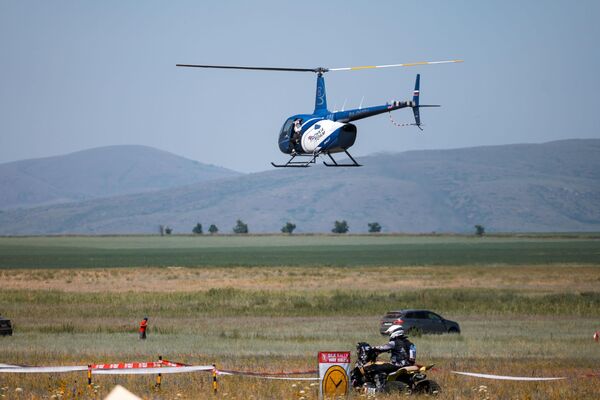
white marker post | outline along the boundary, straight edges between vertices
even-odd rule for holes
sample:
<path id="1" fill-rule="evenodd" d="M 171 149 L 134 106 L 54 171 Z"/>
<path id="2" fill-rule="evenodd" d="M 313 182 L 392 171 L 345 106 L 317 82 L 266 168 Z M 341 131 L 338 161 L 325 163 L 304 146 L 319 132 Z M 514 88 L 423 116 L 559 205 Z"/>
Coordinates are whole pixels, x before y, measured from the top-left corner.
<path id="1" fill-rule="evenodd" d="M 350 352 L 318 352 L 319 364 L 319 375 L 320 379 L 319 394 L 320 399 L 336 398 L 340 396 L 347 396 L 350 386 Z"/>

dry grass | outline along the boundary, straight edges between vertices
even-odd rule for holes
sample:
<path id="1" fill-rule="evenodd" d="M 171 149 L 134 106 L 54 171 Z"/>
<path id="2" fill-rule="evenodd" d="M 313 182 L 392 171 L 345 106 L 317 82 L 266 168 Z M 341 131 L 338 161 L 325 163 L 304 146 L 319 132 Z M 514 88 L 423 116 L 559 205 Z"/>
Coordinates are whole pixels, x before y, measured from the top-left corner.
<path id="1" fill-rule="evenodd" d="M 461 290 L 477 289 L 489 294 L 488 305 L 502 307 L 503 298 L 497 297 L 499 288 L 532 297 L 548 292 L 561 301 L 561 295 L 600 291 L 600 268 L 587 265 L 550 265 L 540 266 L 311 268 L 199 268 L 2 270 L 0 274 L 4 295 L 0 294 L 0 310 L 10 310 L 16 329 L 14 337 L 0 337 L 0 362 L 39 365 L 78 365 L 96 362 L 151 361 L 162 355 L 166 358 L 194 364 L 218 364 L 219 368 L 268 372 L 316 368 L 316 352 L 320 350 L 353 350 L 356 342 L 364 340 L 374 344 L 384 341 L 377 331 L 379 314 L 333 313 L 297 316 L 301 306 L 330 291 L 350 295 L 367 289 L 384 296 L 409 289 L 418 297 L 430 292 L 419 289 Z M 573 315 L 564 310 L 558 315 L 533 309 L 525 313 L 506 312 L 502 314 L 465 312 L 445 316 L 460 321 L 463 331 L 462 335 L 427 335 L 414 338 L 421 362 L 435 362 L 438 369 L 429 375 L 443 386 L 442 399 L 597 399 L 600 378 L 581 378 L 585 373 L 600 372 L 600 346 L 591 339 L 593 331 L 600 328 L 600 311 L 588 306 L 590 312 Z M 87 389 L 85 372 L 59 375 L 0 375 L 0 397 L 10 399 L 103 398 L 117 382 L 147 399 L 207 398 L 211 396 L 210 375 L 205 373 L 165 375 L 161 392 L 153 388 L 154 376 L 96 376 L 93 389 Z M 229 399 L 316 399 L 317 388 L 305 382 L 265 381 L 254 377 L 222 377 L 218 398 Z M 298 301 L 284 304 L 287 308 L 276 314 L 261 315 L 260 301 L 250 304 L 247 316 L 223 315 L 207 310 L 189 310 L 190 296 L 217 288 L 217 295 L 228 297 L 228 288 L 244 289 L 241 299 L 249 292 L 255 299 L 278 300 L 285 292 L 293 293 Z M 542 383 L 489 381 L 453 375 L 451 370 L 526 376 L 569 376 L 570 380 Z M 146 306 L 151 309 L 149 339 L 143 343 L 136 338 L 136 324 Z M 155 296 L 168 303 L 136 304 Z M 95 304 L 78 301 L 93 291 Z M 18 294 L 18 301 L 11 298 L 6 292 Z"/>
<path id="2" fill-rule="evenodd" d="M 554 293 L 600 291 L 600 271 L 597 267 L 587 265 L 559 264 L 548 266 L 476 266 L 462 267 L 450 266 L 345 268 L 341 267 L 244 267 L 200 268 L 172 267 L 163 268 L 85 269 L 28 269 L 0 270 L 0 280 L 4 289 L 52 290 L 89 293 L 108 292 L 181 292 L 204 291 L 214 288 L 224 288 L 276 290 L 355 290 L 367 288 L 376 288 L 382 291 L 410 289 L 443 288 L 483 288 L 506 289 Z"/>

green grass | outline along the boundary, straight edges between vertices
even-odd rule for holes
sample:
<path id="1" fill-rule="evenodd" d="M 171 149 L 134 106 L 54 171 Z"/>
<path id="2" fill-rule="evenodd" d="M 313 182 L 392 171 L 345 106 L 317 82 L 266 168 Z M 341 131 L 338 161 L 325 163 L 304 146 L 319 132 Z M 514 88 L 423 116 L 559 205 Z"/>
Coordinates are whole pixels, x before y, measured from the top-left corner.
<path id="1" fill-rule="evenodd" d="M 600 317 L 600 292 L 540 294 L 510 290 L 478 289 L 432 289 L 413 291 L 392 291 L 388 292 L 366 291 L 279 291 L 245 290 L 226 288 L 199 292 L 157 293 L 69 293 L 54 291 L 3 290 L 0 294 L 0 304 L 5 315 L 19 315 L 24 330 L 71 332 L 77 331 L 92 332 L 104 326 L 80 324 L 75 322 L 88 318 L 99 318 L 103 315 L 119 318 L 147 314 L 160 318 L 175 318 L 190 319 L 204 317 L 302 317 L 363 316 L 382 315 L 391 308 L 429 308 L 447 314 L 498 316 L 505 315 L 588 317 Z"/>
<path id="2" fill-rule="evenodd" d="M 560 238 L 550 237 L 531 238 L 513 237 L 493 237 L 481 238 L 453 236 L 373 236 L 310 236 L 180 237 L 125 236 L 121 237 L 56 237 L 0 238 L 0 268 L 72 268 L 142 266 L 351 266 L 470 265 L 537 265 L 552 263 L 600 264 L 600 239 L 585 237 Z"/>

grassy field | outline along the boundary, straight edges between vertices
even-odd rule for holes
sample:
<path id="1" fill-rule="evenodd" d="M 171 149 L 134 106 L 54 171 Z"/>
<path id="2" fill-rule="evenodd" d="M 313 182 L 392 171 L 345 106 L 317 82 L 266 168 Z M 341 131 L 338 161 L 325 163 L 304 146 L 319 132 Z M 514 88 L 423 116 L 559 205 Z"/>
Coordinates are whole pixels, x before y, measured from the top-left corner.
<path id="1" fill-rule="evenodd" d="M 378 344 L 385 342 L 378 332 L 379 317 L 388 310 L 409 307 L 429 307 L 462 324 L 462 335 L 425 335 L 414 338 L 421 363 L 435 362 L 438 369 L 429 375 L 443 386 L 442 399 L 526 398 L 531 399 L 597 399 L 600 378 L 581 378 L 586 374 L 600 372 L 600 345 L 592 340 L 593 331 L 600 330 L 600 242 L 593 238 L 500 238 L 369 236 L 343 237 L 324 236 L 274 237 L 130 237 L 0 238 L 0 312 L 14 320 L 15 336 L 0 338 L 0 363 L 39 365 L 78 365 L 98 362 L 151 361 L 161 355 L 168 359 L 197 364 L 217 363 L 219 368 L 267 372 L 314 369 L 318 350 L 353 350 L 358 340 Z M 92 391 L 85 386 L 85 372 L 59 375 L 0 375 L 0 398 L 101 398 L 118 382 L 146 398 L 201 398 L 210 396 L 210 377 L 207 373 L 165 375 L 161 392 L 153 390 L 154 376 L 96 376 Z M 222 377 L 219 398 L 316 398 L 317 387 L 306 382 L 264 381 L 253 377 Z M 568 376 L 570 380 L 540 383 L 488 381 L 454 375 L 451 370 L 526 376 Z M 136 338 L 137 323 L 146 314 L 150 317 L 149 339 L 143 342 Z M 171 253 L 172 263 L 165 254 L 156 261 L 152 254 Z M 258 254 L 269 260 L 253 259 Z"/>
<path id="2" fill-rule="evenodd" d="M 464 265 L 485 265 L 502 264 L 511 265 L 561 263 L 600 264 L 600 238 L 594 236 L 572 237 L 495 237 L 441 236 L 282 236 L 252 236 L 152 237 L 46 237 L 0 238 L 0 268 L 68 268 L 144 266 L 357 266 Z"/>

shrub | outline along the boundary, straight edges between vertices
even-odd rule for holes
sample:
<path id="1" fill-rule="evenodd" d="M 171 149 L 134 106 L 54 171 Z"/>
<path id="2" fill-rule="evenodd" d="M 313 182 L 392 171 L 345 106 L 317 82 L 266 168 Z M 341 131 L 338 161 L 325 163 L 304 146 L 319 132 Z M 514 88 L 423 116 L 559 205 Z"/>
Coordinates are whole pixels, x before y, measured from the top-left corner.
<path id="1" fill-rule="evenodd" d="M 340 234 L 344 234 L 348 232 L 349 231 L 349 227 L 346 221 L 345 220 L 341 221 L 336 220 L 334 224 L 334 228 L 332 230 L 333 233 Z"/>

